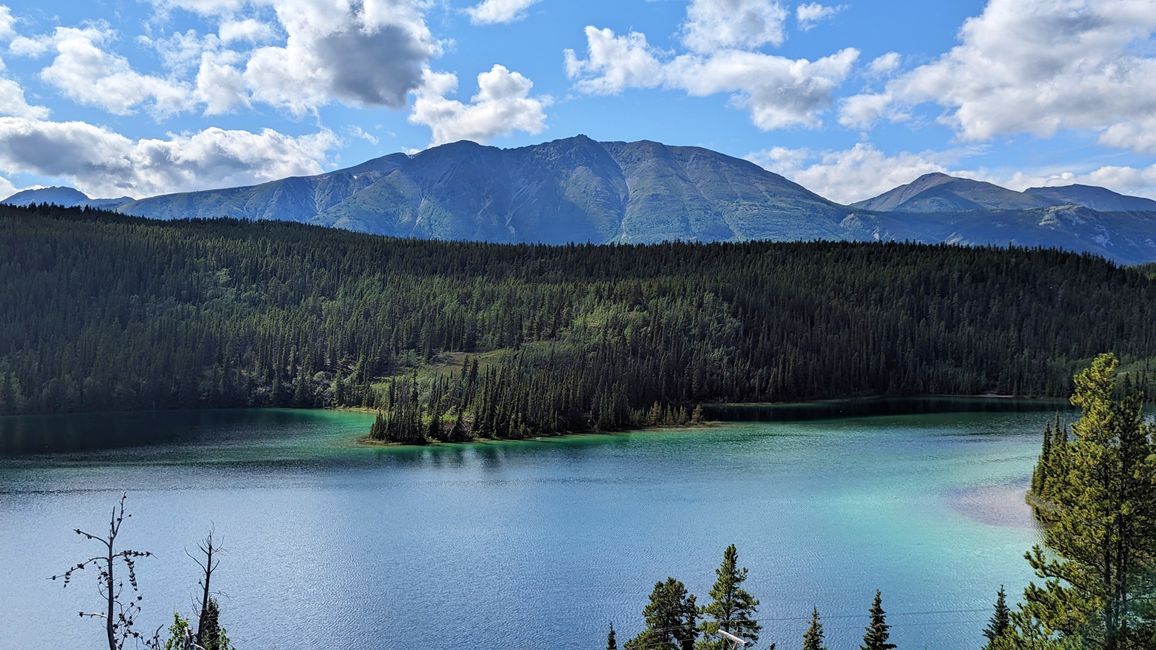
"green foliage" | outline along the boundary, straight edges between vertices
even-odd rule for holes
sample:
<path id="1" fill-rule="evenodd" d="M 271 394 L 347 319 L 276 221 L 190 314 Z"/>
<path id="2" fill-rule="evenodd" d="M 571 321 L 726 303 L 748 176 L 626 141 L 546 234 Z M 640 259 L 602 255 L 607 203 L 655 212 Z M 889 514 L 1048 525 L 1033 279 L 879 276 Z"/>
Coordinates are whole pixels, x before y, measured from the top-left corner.
<path id="1" fill-rule="evenodd" d="M 988 640 L 984 650 L 997 650 L 1004 645 L 1007 645 L 1007 641 L 1011 633 L 1011 613 L 1006 603 L 1006 592 L 1002 585 L 997 593 L 992 616 L 983 634 Z"/>
<path id="2" fill-rule="evenodd" d="M 716 580 L 709 593 L 712 601 L 700 610 L 704 618 L 700 628 L 704 638 L 698 642 L 697 648 L 709 650 L 722 650 L 730 646 L 718 634 L 719 629 L 753 642 L 757 642 L 761 627 L 754 617 L 757 612 L 758 602 L 749 592 L 742 588 L 742 584 L 747 578 L 748 570 L 737 566 L 737 548 L 732 544 L 726 548 L 722 563 L 716 570 Z"/>
<path id="3" fill-rule="evenodd" d="M 698 612 L 694 595 L 688 593 L 683 583 L 671 577 L 664 582 L 656 582 L 648 604 L 643 611 L 646 627 L 641 633 L 626 643 L 625 650 L 693 650 L 698 634 L 696 622 Z"/>
<path id="4" fill-rule="evenodd" d="M 811 622 L 804 634 L 803 639 L 802 650 L 826 650 L 824 643 L 824 633 L 819 613 L 816 606 L 813 610 Z"/>
<path id="5" fill-rule="evenodd" d="M 684 423 L 695 420 L 694 404 L 721 401 L 785 401 L 869 395 L 977 394 L 1062 395 L 1078 362 L 1109 346 L 1133 360 L 1153 356 L 1151 331 L 1135 324 L 1156 321 L 1156 283 L 1143 275 L 1091 257 L 1051 251 L 886 244 L 815 243 L 667 244 L 648 246 L 515 246 L 389 239 L 285 223 L 232 221 L 155 222 L 88 210 L 0 207 L 0 413 L 233 406 L 364 406 L 383 412 L 379 439 L 414 442 L 618 429 L 654 421 Z"/>
<path id="6" fill-rule="evenodd" d="M 168 631 L 168 638 L 162 646 L 163 650 L 190 650 L 194 642 L 194 637 L 192 629 L 188 620 L 183 617 L 178 613 L 174 613 L 174 620 Z"/>
<path id="7" fill-rule="evenodd" d="M 859 650 L 894 650 L 897 646 L 889 642 L 890 627 L 885 620 L 885 612 L 882 606 L 881 591 L 877 590 L 870 611 L 870 622 L 865 632 L 863 643 Z"/>
<path id="8" fill-rule="evenodd" d="M 612 623 L 611 622 L 607 638 L 606 650 L 618 650 L 618 647 L 616 638 L 616 634 Z"/>
<path id="9" fill-rule="evenodd" d="M 1048 551 L 1036 545 L 1026 557 L 1043 584 L 1028 584 L 1019 610 L 1013 616 L 1017 641 L 1028 647 L 1088 647 L 1118 650 L 1150 648 L 1155 621 L 1151 604 L 1156 595 L 1156 447 L 1153 443 L 1153 426 L 1145 424 L 1142 390 L 1125 389 L 1118 373 L 1119 363 L 1114 355 L 1102 354 L 1076 376 L 1072 404 L 1082 409 L 1081 418 L 1072 425 L 1073 440 L 1052 431 L 1048 453 L 1041 460 L 1048 524 L 1044 536 Z"/>

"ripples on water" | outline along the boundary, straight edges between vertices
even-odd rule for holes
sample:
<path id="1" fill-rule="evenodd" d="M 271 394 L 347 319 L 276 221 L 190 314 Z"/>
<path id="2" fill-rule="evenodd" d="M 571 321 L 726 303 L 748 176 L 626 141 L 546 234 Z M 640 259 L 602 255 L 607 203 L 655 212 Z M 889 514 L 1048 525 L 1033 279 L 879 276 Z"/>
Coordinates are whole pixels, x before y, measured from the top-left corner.
<path id="1" fill-rule="evenodd" d="M 0 585 L 0 649 L 95 647 L 100 627 L 75 615 L 95 598 L 87 581 L 65 590 L 45 579 L 85 553 L 70 531 L 75 526 L 97 526 L 121 490 L 128 490 L 133 519 L 125 542 L 159 554 L 140 568 L 147 624 L 160 625 L 176 607 L 191 611 L 197 569 L 183 554 L 213 524 L 227 545 L 219 580 L 224 623 L 242 648 L 414 648 L 600 648 L 611 620 L 623 641 L 641 628 L 641 609 L 654 582 L 674 574 L 704 601 L 724 546 L 736 542 L 765 624 L 764 642 L 797 645 L 812 604 L 821 608 L 832 648 L 858 645 L 874 588 L 882 588 L 895 640 L 902 648 L 975 648 L 998 585 L 1015 594 L 1031 575 L 1021 555 L 1038 538 L 1022 496 L 1048 412 L 1006 412 L 863 415 L 787 422 L 735 423 L 699 430 L 646 432 L 417 449 L 358 448 L 351 442 L 368 428 L 371 416 L 355 413 L 264 410 L 0 419 L 0 562 L 10 570 Z"/>

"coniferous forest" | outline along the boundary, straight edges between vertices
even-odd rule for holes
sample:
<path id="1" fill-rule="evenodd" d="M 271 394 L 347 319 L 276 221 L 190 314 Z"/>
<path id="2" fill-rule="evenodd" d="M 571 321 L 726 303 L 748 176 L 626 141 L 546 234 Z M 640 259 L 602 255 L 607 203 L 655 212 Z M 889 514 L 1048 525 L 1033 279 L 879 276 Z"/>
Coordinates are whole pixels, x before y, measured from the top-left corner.
<path id="1" fill-rule="evenodd" d="M 690 421 L 701 403 L 803 400 L 851 396 L 957 394 L 1068 395 L 1073 373 L 1101 350 L 1117 351 L 1127 376 L 1140 381 L 1156 343 L 1156 282 L 1149 275 L 1092 257 L 1054 251 L 895 244 L 812 243 L 670 244 L 647 246 L 515 246 L 390 239 L 286 223 L 223 220 L 156 222 L 90 210 L 2 207 L 0 211 L 0 414 L 154 408 L 269 406 L 362 406 L 380 411 L 374 437 L 395 441 L 508 437 Z"/>

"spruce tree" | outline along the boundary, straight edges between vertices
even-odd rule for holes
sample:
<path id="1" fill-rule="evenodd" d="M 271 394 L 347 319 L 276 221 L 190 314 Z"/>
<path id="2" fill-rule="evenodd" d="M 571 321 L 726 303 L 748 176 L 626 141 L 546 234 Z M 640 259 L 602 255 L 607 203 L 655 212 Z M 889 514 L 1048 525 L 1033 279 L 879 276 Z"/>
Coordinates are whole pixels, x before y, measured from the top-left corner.
<path id="1" fill-rule="evenodd" d="M 1064 468 L 1047 483 L 1051 525 L 1043 532 L 1048 551 L 1036 545 L 1026 557 L 1043 584 L 1031 584 L 1026 588 L 1020 610 L 1014 617 L 1017 636 L 1112 650 L 1149 647 L 1144 637 L 1156 623 L 1150 604 L 1156 592 L 1156 446 L 1152 443 L 1152 427 L 1144 422 L 1143 389 L 1122 392 L 1118 375 L 1119 362 L 1113 354 L 1102 354 L 1076 377 L 1072 404 L 1082 409 L 1081 418 L 1072 425 L 1074 439 L 1058 446 L 1053 432 L 1053 454 Z"/>
<path id="2" fill-rule="evenodd" d="M 712 601 L 701 610 L 704 620 L 700 627 L 705 637 L 697 647 L 710 650 L 727 648 L 728 644 L 717 633 L 722 630 L 743 638 L 753 643 L 757 641 L 761 627 L 754 617 L 757 611 L 758 600 L 742 588 L 742 583 L 747 579 L 748 569 L 738 567 L 736 546 L 732 544 L 726 548 L 721 566 L 716 569 L 716 581 L 709 594 Z"/>
<path id="3" fill-rule="evenodd" d="M 811 622 L 803 637 L 803 641 L 802 650 L 827 650 L 824 644 L 824 633 L 817 607 L 813 609 Z"/>
<path id="4" fill-rule="evenodd" d="M 640 634 L 627 642 L 625 646 L 625 650 L 692 650 L 698 635 L 696 626 L 697 610 L 694 596 L 688 593 L 683 583 L 671 577 L 664 582 L 657 582 L 650 597 L 650 601 L 643 611 L 646 627 Z"/>
<path id="5" fill-rule="evenodd" d="M 984 650 L 995 650 L 998 639 L 1006 638 L 1009 632 L 1010 626 L 1010 611 L 1006 604 L 1006 594 L 1002 584 L 997 594 L 993 615 L 989 623 L 984 631 L 984 635 L 988 640 Z"/>
<path id="6" fill-rule="evenodd" d="M 897 646 L 889 642 L 889 631 L 890 627 L 885 620 L 885 612 L 882 606 L 881 591 L 877 590 L 870 611 L 870 622 L 866 629 L 863 642 L 859 650 L 894 650 Z"/>
<path id="7" fill-rule="evenodd" d="M 616 635 L 614 628 L 613 623 L 611 623 L 607 637 L 606 650 L 618 650 Z"/>

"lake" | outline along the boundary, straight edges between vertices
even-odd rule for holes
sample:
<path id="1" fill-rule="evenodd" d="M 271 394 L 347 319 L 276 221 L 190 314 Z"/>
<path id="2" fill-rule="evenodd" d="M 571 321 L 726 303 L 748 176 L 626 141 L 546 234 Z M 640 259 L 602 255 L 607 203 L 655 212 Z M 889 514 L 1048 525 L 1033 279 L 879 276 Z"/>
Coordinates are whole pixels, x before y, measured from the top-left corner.
<path id="1" fill-rule="evenodd" d="M 125 545 L 157 553 L 138 565 L 147 628 L 169 622 L 174 610 L 193 611 L 198 568 L 185 555 L 212 526 L 226 549 L 217 575 L 223 623 L 238 648 L 601 648 L 611 620 L 622 643 L 642 627 L 641 611 L 655 582 L 675 575 L 705 604 L 724 547 L 736 543 L 765 627 L 759 646 L 798 647 L 813 604 L 821 609 L 830 648 L 858 647 L 874 590 L 879 587 L 900 648 L 975 649 L 1001 583 L 1015 596 L 1032 575 L 1022 555 L 1040 536 L 1022 499 L 1045 423 L 1058 406 L 978 413 L 964 401 L 954 413 L 867 414 L 727 423 L 705 429 L 653 431 L 414 449 L 357 447 L 353 440 L 368 429 L 373 416 L 351 412 L 254 410 L 0 418 L 0 649 L 98 648 L 101 623 L 76 616 L 99 605 L 90 577 L 65 588 L 47 578 L 95 551 L 70 531 L 75 527 L 104 530 L 110 509 L 124 490 L 133 516 L 123 533 Z"/>

